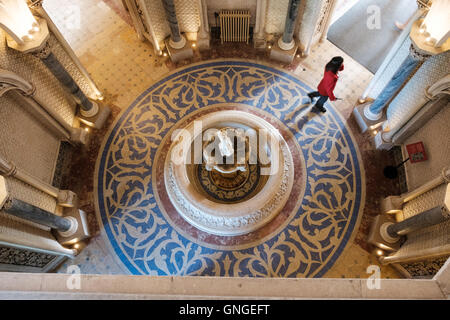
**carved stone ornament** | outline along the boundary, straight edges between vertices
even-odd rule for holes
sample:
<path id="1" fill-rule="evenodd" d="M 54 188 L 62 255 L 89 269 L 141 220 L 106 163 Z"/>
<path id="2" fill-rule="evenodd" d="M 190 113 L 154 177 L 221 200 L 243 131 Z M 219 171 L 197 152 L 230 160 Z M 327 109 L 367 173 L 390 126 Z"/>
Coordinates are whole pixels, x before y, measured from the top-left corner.
<path id="1" fill-rule="evenodd" d="M 423 62 L 424 61 L 430 57 L 432 56 L 429 54 L 423 53 L 423 51 L 417 49 L 414 44 L 411 44 L 410 49 L 410 54 L 413 58 L 415 60 Z"/>
<path id="2" fill-rule="evenodd" d="M 52 51 L 51 47 L 48 41 L 47 41 L 44 46 L 40 49 L 32 53 L 33 55 L 34 56 L 40 59 L 44 59 L 48 57 Z"/>
<path id="3" fill-rule="evenodd" d="M 4 95 L 7 92 L 11 90 L 18 90 L 22 94 L 26 96 L 30 96 L 34 94 L 35 90 L 35 86 L 31 83 L 27 81 L 15 73 L 8 71 L 9 70 L 0 69 L 0 97 Z"/>

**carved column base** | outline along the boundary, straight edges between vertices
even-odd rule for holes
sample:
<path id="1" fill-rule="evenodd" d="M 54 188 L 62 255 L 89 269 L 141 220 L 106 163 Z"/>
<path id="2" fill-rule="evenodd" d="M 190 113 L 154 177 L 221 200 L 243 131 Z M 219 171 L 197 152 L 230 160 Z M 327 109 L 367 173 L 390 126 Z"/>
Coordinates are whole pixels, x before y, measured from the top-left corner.
<path id="1" fill-rule="evenodd" d="M 170 48 L 176 49 L 180 49 L 184 48 L 187 42 L 185 37 L 183 36 L 181 36 L 180 40 L 176 42 L 174 41 L 173 40 L 171 36 L 168 43 Z"/>
<path id="2" fill-rule="evenodd" d="M 171 47 L 170 43 L 166 39 L 166 47 L 168 51 L 169 56 L 172 61 L 175 62 L 181 61 L 193 57 L 193 50 L 189 42 L 186 41 L 183 47 L 179 48 L 175 48 Z"/>
<path id="3" fill-rule="evenodd" d="M 253 42 L 255 50 L 256 49 L 265 49 L 266 47 L 267 42 L 263 37 L 262 39 L 254 38 Z"/>
<path id="4" fill-rule="evenodd" d="M 402 196 L 388 196 L 381 201 L 381 209 L 383 213 L 388 214 L 395 214 L 403 211 L 402 210 L 402 209 L 404 201 Z"/>
<path id="5" fill-rule="evenodd" d="M 65 208 L 64 211 L 63 216 L 77 222 L 73 224 L 77 227 L 66 233 L 62 233 L 56 230 L 52 230 L 53 234 L 60 244 L 65 245 L 71 245 L 88 238 L 91 236 L 88 228 L 88 224 L 85 212 L 75 207 L 70 208 Z"/>
<path id="6" fill-rule="evenodd" d="M 80 111 L 77 116 L 81 122 L 87 125 L 88 126 L 98 129 L 102 128 L 104 125 L 111 112 L 110 108 L 108 106 L 102 105 L 98 105 L 98 111 L 94 116 L 88 117 L 90 116 L 84 116 Z M 95 102 L 92 103 L 96 104 Z"/>
<path id="7" fill-rule="evenodd" d="M 376 216 L 371 226 L 367 240 L 367 242 L 381 249 L 388 251 L 395 251 L 399 249 L 402 242 L 401 238 L 396 239 L 386 238 L 386 234 L 383 230 L 387 228 L 387 226 L 395 222 L 391 216 L 383 214 L 379 214 L 381 215 Z"/>
<path id="8" fill-rule="evenodd" d="M 83 128 L 73 128 L 70 133 L 70 141 L 76 144 L 80 144 L 85 145 L 88 143 L 89 139 L 89 135 L 87 131 L 82 129 Z"/>
<path id="9" fill-rule="evenodd" d="M 200 37 L 199 35 L 197 42 L 197 46 L 200 51 L 205 50 L 209 50 L 210 48 L 210 36 L 209 34 L 205 37 Z"/>
<path id="10" fill-rule="evenodd" d="M 367 103 L 356 106 L 353 111 L 353 114 L 361 130 L 361 132 L 365 132 L 369 130 L 374 130 L 379 128 L 387 119 L 384 113 L 382 115 L 379 120 L 372 120 L 368 118 L 367 117 L 364 111 L 367 106 L 368 108 L 371 103 L 372 102 L 367 102 Z"/>
<path id="11" fill-rule="evenodd" d="M 389 141 L 384 138 L 384 136 L 385 132 L 381 131 L 377 133 L 374 139 L 375 143 L 376 149 L 385 150 L 390 150 L 394 145 L 389 139 Z"/>
<path id="12" fill-rule="evenodd" d="M 294 59 L 297 50 L 297 46 L 294 45 L 291 49 L 287 50 L 280 48 L 279 43 L 281 41 L 275 41 L 275 42 L 272 47 L 270 53 L 270 57 L 271 59 L 290 64 Z"/>
<path id="13" fill-rule="evenodd" d="M 60 190 L 57 197 L 57 204 L 64 207 L 77 207 L 78 205 L 78 198 L 77 194 L 70 190 Z"/>

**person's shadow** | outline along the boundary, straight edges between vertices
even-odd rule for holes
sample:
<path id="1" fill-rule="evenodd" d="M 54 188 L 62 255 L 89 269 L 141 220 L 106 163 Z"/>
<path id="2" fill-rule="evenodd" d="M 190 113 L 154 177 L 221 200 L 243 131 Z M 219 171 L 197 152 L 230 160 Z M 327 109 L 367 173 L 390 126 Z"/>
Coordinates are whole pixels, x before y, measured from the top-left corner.
<path id="1" fill-rule="evenodd" d="M 288 126 L 295 130 L 297 132 L 301 131 L 304 125 L 313 119 L 314 117 L 319 116 L 323 113 L 316 108 L 314 108 L 314 101 L 306 101 L 310 98 L 304 98 L 301 105 L 296 106 L 291 112 L 287 113 L 283 120 L 289 121 Z"/>

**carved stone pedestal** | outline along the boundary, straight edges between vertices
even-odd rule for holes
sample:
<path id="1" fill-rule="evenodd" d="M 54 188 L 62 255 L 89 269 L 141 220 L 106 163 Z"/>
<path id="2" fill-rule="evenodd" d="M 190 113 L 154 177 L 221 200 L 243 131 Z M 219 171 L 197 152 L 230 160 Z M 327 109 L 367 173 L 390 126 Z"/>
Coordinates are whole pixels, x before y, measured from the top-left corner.
<path id="1" fill-rule="evenodd" d="M 63 232 L 55 230 L 52 230 L 56 238 L 60 244 L 65 245 L 70 245 L 86 239 L 91 236 L 88 227 L 88 223 L 85 212 L 75 207 L 70 208 L 64 208 L 64 212 L 63 214 L 64 218 L 75 219 L 76 221 L 76 226 L 77 226 L 76 230 L 70 230 L 67 232 Z"/>
<path id="2" fill-rule="evenodd" d="M 386 240 L 386 235 L 387 231 L 386 230 L 389 225 L 396 223 L 390 215 L 380 214 L 375 219 L 371 226 L 371 228 L 367 240 L 368 243 L 375 245 L 375 246 L 387 251 L 395 251 L 399 249 L 401 245 L 401 238 L 392 238 L 388 237 Z"/>
<path id="3" fill-rule="evenodd" d="M 363 104 L 362 104 L 355 107 L 353 111 L 353 114 L 361 130 L 361 132 L 365 132 L 368 130 L 374 130 L 380 127 L 381 127 L 382 123 L 386 121 L 387 119 L 385 114 L 383 113 L 382 117 L 380 119 L 376 120 L 371 120 L 367 118 L 364 114 L 364 110 L 367 106 L 371 104 L 373 102 L 368 102 Z"/>
<path id="4" fill-rule="evenodd" d="M 293 48 L 292 48 L 288 50 L 284 50 L 279 47 L 278 41 L 276 41 L 273 45 L 270 53 L 270 57 L 271 59 L 290 64 L 294 59 L 297 50 L 297 46 L 295 44 Z"/>
<path id="5" fill-rule="evenodd" d="M 254 48 L 257 49 L 261 49 L 261 50 L 266 48 L 266 41 L 263 37 L 262 39 L 254 39 Z"/>
<path id="6" fill-rule="evenodd" d="M 98 112 L 94 116 L 90 117 L 82 115 L 81 112 L 78 112 L 77 116 L 81 122 L 87 125 L 88 126 L 98 129 L 102 128 L 105 123 L 107 120 L 111 112 L 110 108 L 107 106 L 98 104 Z M 97 102 L 93 102 L 91 103 L 95 103 Z"/>
<path id="7" fill-rule="evenodd" d="M 211 49 L 210 48 L 210 37 L 208 33 L 208 36 L 203 38 L 201 37 L 198 38 L 197 42 L 197 46 L 200 51 L 205 50 Z"/>
<path id="8" fill-rule="evenodd" d="M 166 42 L 166 46 L 170 59 L 174 62 L 176 62 L 184 60 L 193 57 L 193 50 L 189 41 L 186 41 L 185 46 L 179 49 L 176 49 L 170 46 L 169 41 L 168 39 Z"/>

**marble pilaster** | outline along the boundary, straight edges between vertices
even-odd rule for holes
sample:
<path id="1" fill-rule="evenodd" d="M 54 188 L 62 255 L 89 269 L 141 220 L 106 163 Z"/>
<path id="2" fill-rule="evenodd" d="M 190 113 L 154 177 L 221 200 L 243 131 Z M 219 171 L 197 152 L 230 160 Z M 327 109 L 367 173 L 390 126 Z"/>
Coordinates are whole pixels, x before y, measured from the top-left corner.
<path id="1" fill-rule="evenodd" d="M 375 137 L 375 144 L 378 149 L 390 149 L 393 145 L 393 136 L 406 125 L 427 103 L 429 99 L 425 90 L 446 76 L 450 67 L 450 50 L 443 53 L 433 56 L 425 61 L 410 80 L 407 83 L 390 103 L 386 113 L 387 121 L 383 123 L 383 130 L 378 133 Z"/>
<path id="2" fill-rule="evenodd" d="M 197 0 L 200 20 L 200 29 L 198 34 L 197 43 L 198 48 L 201 50 L 210 48 L 210 41 L 211 35 L 210 35 L 206 4 L 205 0 Z"/>
<path id="3" fill-rule="evenodd" d="M 303 56 L 308 56 L 312 42 L 316 29 L 318 23 L 321 17 L 321 9 L 324 4 L 324 0 L 306 0 L 303 15 L 302 14 L 300 25 L 297 36 L 299 41 L 299 47 L 301 50 Z"/>
<path id="4" fill-rule="evenodd" d="M 260 49 L 265 48 L 266 44 L 265 35 L 264 29 L 265 31 L 265 22 L 267 6 L 267 0 L 257 0 L 257 9 L 256 24 L 253 37 L 254 45 L 254 47 Z"/>

